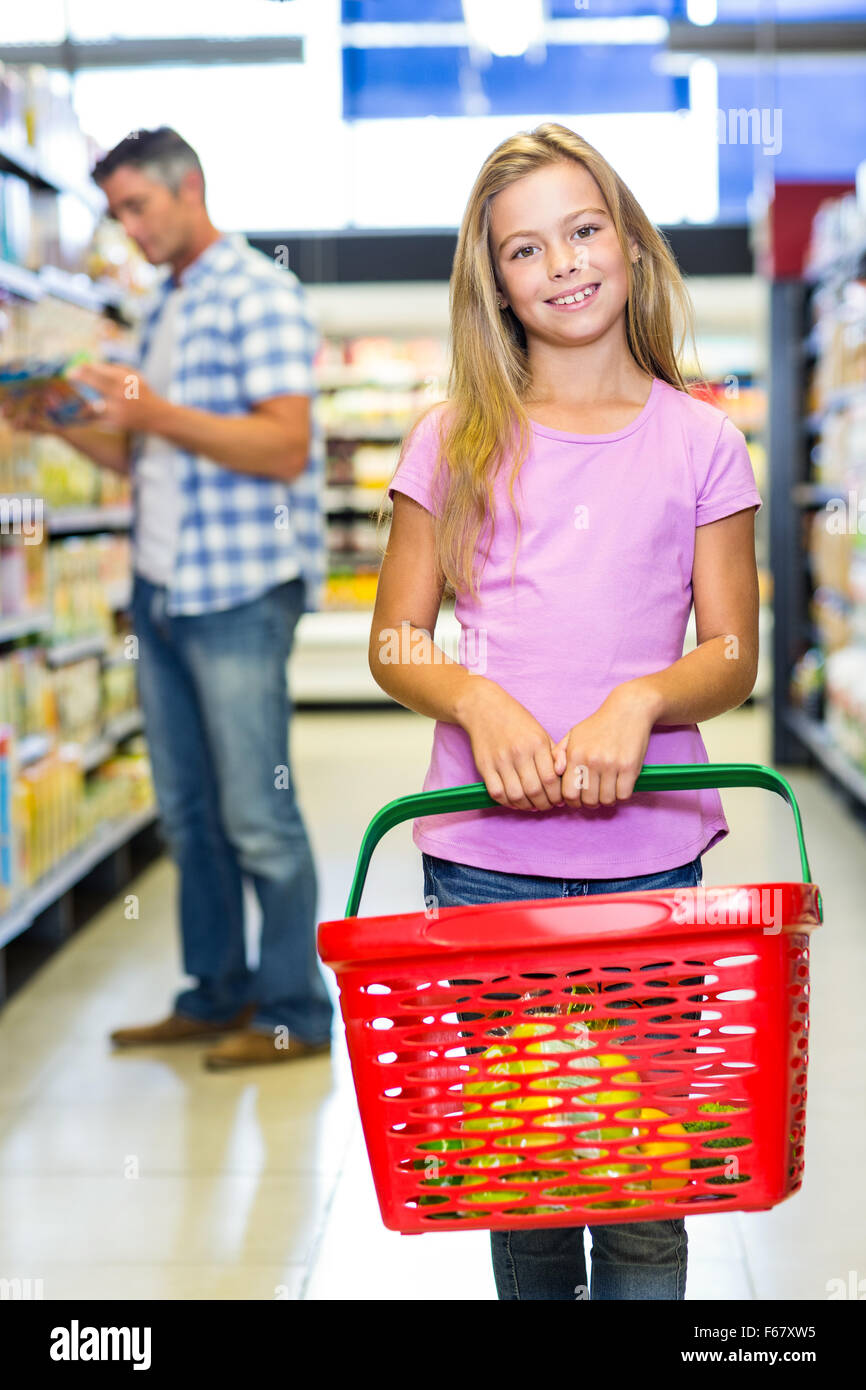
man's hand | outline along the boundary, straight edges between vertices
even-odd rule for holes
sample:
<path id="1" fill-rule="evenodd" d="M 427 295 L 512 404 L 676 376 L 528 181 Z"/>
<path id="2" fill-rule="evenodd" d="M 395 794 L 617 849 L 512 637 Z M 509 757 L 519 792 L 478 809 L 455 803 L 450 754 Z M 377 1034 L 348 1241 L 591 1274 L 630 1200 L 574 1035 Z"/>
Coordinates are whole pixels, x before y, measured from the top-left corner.
<path id="1" fill-rule="evenodd" d="M 554 748 L 554 769 L 560 777 L 564 804 L 569 807 L 610 805 L 629 798 L 642 767 L 654 721 L 652 703 L 639 693 L 639 688 L 627 682 L 613 690 L 596 712 L 573 727 Z"/>
<path id="2" fill-rule="evenodd" d="M 129 366 L 104 363 L 83 363 L 68 371 L 68 378 L 73 382 L 77 381 L 98 391 L 102 399 L 92 404 L 81 420 L 87 419 L 127 432 L 145 432 L 152 428 L 159 409 L 167 403 L 152 390 L 140 372 Z"/>

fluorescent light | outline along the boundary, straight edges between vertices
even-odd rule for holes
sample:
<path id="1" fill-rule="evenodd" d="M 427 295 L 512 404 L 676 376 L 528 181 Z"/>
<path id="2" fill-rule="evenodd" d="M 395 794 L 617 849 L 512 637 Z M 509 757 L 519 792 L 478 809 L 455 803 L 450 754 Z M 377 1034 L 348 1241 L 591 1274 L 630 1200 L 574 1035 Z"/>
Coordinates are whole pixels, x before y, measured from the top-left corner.
<path id="1" fill-rule="evenodd" d="M 526 53 L 529 48 L 543 39 L 545 17 L 543 0 L 462 0 L 465 21 L 472 42 L 496 56 L 518 56 Z"/>
<path id="2" fill-rule="evenodd" d="M 705 26 L 715 23 L 717 19 L 717 0 L 687 0 L 687 20 L 693 24 Z"/>

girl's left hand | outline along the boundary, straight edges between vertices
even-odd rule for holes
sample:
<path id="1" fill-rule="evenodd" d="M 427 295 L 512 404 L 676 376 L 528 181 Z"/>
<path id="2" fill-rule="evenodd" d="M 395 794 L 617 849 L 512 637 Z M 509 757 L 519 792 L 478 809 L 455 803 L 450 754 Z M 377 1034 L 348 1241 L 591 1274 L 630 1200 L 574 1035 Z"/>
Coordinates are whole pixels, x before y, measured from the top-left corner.
<path id="1" fill-rule="evenodd" d="M 554 747 L 554 769 L 561 778 L 562 804 L 570 807 L 610 805 L 629 798 L 643 766 L 653 722 L 648 703 L 626 684 L 615 688 L 595 713 L 574 726 Z"/>

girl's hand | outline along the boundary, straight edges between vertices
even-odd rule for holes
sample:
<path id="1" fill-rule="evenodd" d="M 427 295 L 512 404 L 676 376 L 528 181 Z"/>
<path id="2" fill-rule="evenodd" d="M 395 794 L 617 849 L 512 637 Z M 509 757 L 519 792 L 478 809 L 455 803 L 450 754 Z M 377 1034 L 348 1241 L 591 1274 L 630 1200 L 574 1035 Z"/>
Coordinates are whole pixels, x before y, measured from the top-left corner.
<path id="1" fill-rule="evenodd" d="M 554 768 L 561 778 L 563 803 L 569 807 L 611 805 L 630 797 L 643 764 L 653 723 L 649 702 L 640 696 L 632 685 L 626 684 L 614 689 L 595 713 L 574 726 L 554 748 Z"/>
<path id="2" fill-rule="evenodd" d="M 460 724 L 470 736 L 475 762 L 489 794 L 497 802 L 515 809 L 530 810 L 548 810 L 562 802 L 560 779 L 553 766 L 553 743 L 551 737 L 530 712 L 495 682 L 481 676 L 472 676 Z"/>

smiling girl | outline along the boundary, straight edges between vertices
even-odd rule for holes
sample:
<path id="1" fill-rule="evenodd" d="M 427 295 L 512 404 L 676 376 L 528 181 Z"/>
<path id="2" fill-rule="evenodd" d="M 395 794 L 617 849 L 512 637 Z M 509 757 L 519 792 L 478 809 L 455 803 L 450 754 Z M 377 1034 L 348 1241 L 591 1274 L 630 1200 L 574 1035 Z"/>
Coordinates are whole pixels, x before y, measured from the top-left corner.
<path id="1" fill-rule="evenodd" d="M 451 287 L 452 366 L 448 401 L 427 412 L 407 440 L 390 487 L 394 515 L 381 571 L 370 639 L 370 667 L 379 685 L 400 703 L 437 721 L 424 791 L 482 780 L 498 807 L 417 819 L 412 834 L 422 853 L 425 893 L 441 906 L 697 885 L 702 881 L 701 855 L 729 832 L 716 790 L 632 793 L 642 765 L 708 761 L 697 723 L 740 705 L 754 688 L 758 655 L 758 594 L 753 515 L 761 505 L 744 437 L 720 410 L 688 393 L 674 344 L 674 317 L 691 326 L 690 303 L 669 247 L 619 177 L 593 146 L 557 123 L 506 139 L 486 160 L 472 190 L 459 235 Z M 688 1241 L 682 1219 L 592 1226 L 592 1299 L 683 1299 Z M 587 1283 L 582 1227 L 491 1232 L 496 1289 L 502 1299 L 571 1299 Z M 461 662 L 450 661 L 432 640 L 445 586 L 453 590 L 461 634 Z M 412 634 L 412 660 L 394 661 L 390 635 L 407 623 Z M 692 602 L 698 646 L 681 655 Z"/>

